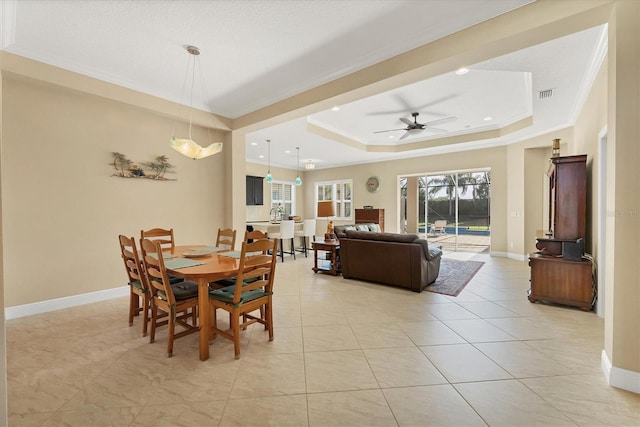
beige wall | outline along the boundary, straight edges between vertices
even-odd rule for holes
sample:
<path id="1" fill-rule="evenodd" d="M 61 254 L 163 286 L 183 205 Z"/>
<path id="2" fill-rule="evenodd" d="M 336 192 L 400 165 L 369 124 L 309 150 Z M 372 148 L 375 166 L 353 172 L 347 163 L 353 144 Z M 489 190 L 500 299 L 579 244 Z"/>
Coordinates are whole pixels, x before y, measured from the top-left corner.
<path id="1" fill-rule="evenodd" d="M 492 231 L 491 241 L 492 251 L 506 253 L 507 230 L 504 225 L 506 220 L 506 147 L 497 147 L 456 153 L 443 154 L 390 161 L 319 170 L 307 173 L 307 183 L 346 179 L 353 179 L 353 207 L 358 208 L 367 205 L 385 209 L 385 231 L 399 232 L 399 178 L 402 176 L 472 169 L 490 168 L 492 175 L 491 213 Z M 369 193 L 365 187 L 366 179 L 372 175 L 380 177 L 382 183 L 378 193 Z M 306 210 L 310 209 L 313 213 L 314 187 L 306 186 Z"/>
<path id="2" fill-rule="evenodd" d="M 223 204 L 216 202 L 225 192 L 223 155 L 199 161 L 190 160 L 171 150 L 167 143 L 174 122 L 140 108 L 24 78 L 3 78 L 3 119 L 2 196 L 3 200 L 5 305 L 9 307 L 124 286 L 125 279 L 116 236 L 122 234 L 138 237 L 141 229 L 173 226 L 178 244 L 213 243 L 217 227 L 225 224 Z M 166 155 L 177 172 L 167 176 L 178 180 L 163 182 L 112 177 L 111 153 L 115 151 L 122 153 L 135 162 L 152 161 L 157 155 Z M 207 138 L 204 129 L 194 128 L 194 138 Z"/>

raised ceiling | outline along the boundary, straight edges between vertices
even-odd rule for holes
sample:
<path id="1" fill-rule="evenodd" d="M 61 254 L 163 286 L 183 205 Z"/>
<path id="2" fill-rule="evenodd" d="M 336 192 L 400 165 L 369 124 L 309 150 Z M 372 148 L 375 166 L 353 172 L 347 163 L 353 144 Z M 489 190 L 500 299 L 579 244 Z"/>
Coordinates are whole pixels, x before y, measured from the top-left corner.
<path id="1" fill-rule="evenodd" d="M 219 1 L 108 1 L 85 0 L 55 1 L 26 1 L 2 0 L 2 50 L 176 102 L 185 102 L 183 84 L 188 55 L 183 48 L 190 43 L 201 48 L 200 62 L 205 76 L 207 99 L 197 95 L 206 92 L 197 90 L 193 106 L 233 119 L 496 16 L 531 2 L 531 0 L 385 0 L 299 1 L 295 0 Z M 290 122 L 254 132 L 247 136 L 247 161 L 265 163 L 266 139 L 272 139 L 272 165 L 296 168 L 296 146 L 300 147 L 301 161 L 312 160 L 320 167 L 331 167 L 483 145 L 503 144 L 570 125 L 602 55 L 604 28 L 595 28 L 469 67 L 467 75 L 447 74 L 344 105 Z M 413 111 L 419 112 L 418 123 L 454 116 L 458 119 L 434 126 L 447 132 L 422 131 L 400 140 L 403 131 L 373 133 L 407 126 L 399 118 L 410 118 Z M 538 92 L 553 88 L 552 97 L 540 99 Z M 509 124 L 515 132 L 501 132 Z"/>

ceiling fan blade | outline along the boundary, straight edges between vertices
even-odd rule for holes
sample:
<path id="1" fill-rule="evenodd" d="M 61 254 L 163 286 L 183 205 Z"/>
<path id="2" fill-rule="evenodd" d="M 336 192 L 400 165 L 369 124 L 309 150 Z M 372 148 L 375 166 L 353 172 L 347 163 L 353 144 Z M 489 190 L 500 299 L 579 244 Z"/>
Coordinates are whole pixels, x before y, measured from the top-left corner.
<path id="1" fill-rule="evenodd" d="M 403 118 L 405 117 L 401 118 L 400 117 L 400 122 L 401 121 L 406 124 L 410 126 L 414 125 L 414 122 L 407 118 Z"/>
<path id="2" fill-rule="evenodd" d="M 443 119 L 438 119 L 425 123 L 425 126 L 427 126 L 443 124 L 451 122 L 457 120 L 458 118 L 454 116 L 450 116 L 452 117 L 441 118 Z"/>
<path id="3" fill-rule="evenodd" d="M 402 135 L 399 139 L 400 140 L 407 138 L 411 133 L 412 132 L 408 131 Z"/>
<path id="4" fill-rule="evenodd" d="M 414 111 L 419 111 L 429 107 L 446 101 L 454 98 L 457 97 L 457 94 L 451 94 L 432 101 L 427 103 L 420 106 L 415 107 Z"/>
<path id="5" fill-rule="evenodd" d="M 405 128 L 402 128 L 398 129 L 393 129 L 387 130 L 375 131 L 372 133 L 377 133 L 390 132 L 395 131 L 406 130 Z"/>
<path id="6" fill-rule="evenodd" d="M 448 130 L 439 128 L 436 128 L 428 126 L 425 130 L 430 131 L 441 133 L 446 132 L 448 132 Z"/>

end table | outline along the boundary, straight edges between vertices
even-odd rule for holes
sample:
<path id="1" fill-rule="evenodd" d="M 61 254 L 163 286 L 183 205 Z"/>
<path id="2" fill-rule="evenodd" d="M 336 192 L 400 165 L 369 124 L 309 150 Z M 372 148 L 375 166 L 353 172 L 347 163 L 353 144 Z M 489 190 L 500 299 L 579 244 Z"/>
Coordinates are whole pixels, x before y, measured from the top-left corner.
<path id="1" fill-rule="evenodd" d="M 339 255 L 340 244 L 338 240 L 335 241 L 320 241 L 312 242 L 312 246 L 314 251 L 314 267 L 312 268 L 315 273 L 319 272 L 325 272 L 334 275 L 334 276 L 341 272 L 339 264 L 340 260 Z M 330 253 L 330 268 L 322 267 L 318 267 L 318 251 L 325 251 Z"/>

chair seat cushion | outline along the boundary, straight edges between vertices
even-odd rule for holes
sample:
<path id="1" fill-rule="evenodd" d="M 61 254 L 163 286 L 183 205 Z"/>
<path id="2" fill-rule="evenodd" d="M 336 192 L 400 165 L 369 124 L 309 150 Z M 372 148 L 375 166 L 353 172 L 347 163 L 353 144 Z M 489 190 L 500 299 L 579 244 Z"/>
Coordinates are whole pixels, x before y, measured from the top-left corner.
<path id="1" fill-rule="evenodd" d="M 235 286 L 237 279 L 236 275 L 235 277 L 231 277 L 219 280 L 215 282 L 212 282 L 217 285 L 225 287 Z M 253 278 L 246 279 L 242 282 L 245 283 L 252 283 L 260 279 L 257 277 L 251 277 Z"/>
<path id="2" fill-rule="evenodd" d="M 226 303 L 233 303 L 233 299 L 235 290 L 235 286 L 230 286 L 225 288 L 211 291 L 209 293 L 209 297 Z M 262 297 L 265 296 L 272 295 L 272 292 L 266 292 L 262 289 L 256 289 L 248 291 L 242 292 L 239 304 L 236 305 L 239 306 L 243 304 Z"/>
<path id="3" fill-rule="evenodd" d="M 173 284 L 179 283 L 184 281 L 184 278 L 177 276 L 168 274 L 169 281 L 172 285 Z M 152 279 L 156 281 L 159 282 L 162 281 L 158 278 L 154 278 Z"/>
<path id="4" fill-rule="evenodd" d="M 198 284 L 194 282 L 190 281 L 182 281 L 182 282 L 171 285 L 176 301 L 180 301 L 195 297 L 197 297 L 198 293 Z M 166 296 L 163 291 L 158 291 L 158 295 L 163 299 L 166 300 Z"/>
<path id="5" fill-rule="evenodd" d="M 137 281 L 129 282 L 128 285 L 130 286 L 138 289 L 143 290 L 143 286 L 142 286 L 141 282 L 136 280 Z"/>

